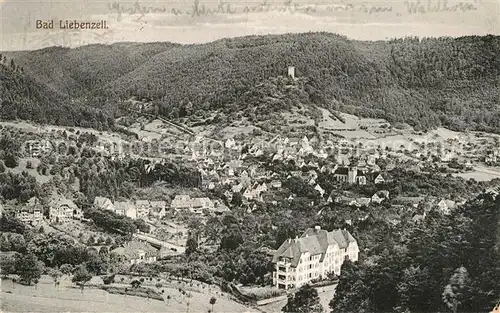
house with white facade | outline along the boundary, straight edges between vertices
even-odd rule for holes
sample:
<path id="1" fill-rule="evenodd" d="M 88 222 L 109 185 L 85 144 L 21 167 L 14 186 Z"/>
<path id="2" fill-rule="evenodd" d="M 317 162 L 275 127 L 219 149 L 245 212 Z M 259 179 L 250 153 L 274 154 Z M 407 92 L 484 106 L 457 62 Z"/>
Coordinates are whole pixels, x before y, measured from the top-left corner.
<path id="1" fill-rule="evenodd" d="M 275 189 L 278 189 L 282 187 L 282 182 L 278 180 L 275 180 L 271 181 L 271 187 Z"/>
<path id="2" fill-rule="evenodd" d="M 151 208 L 151 205 L 149 200 L 136 200 L 135 203 L 136 213 L 136 217 L 139 218 L 144 218 L 148 216 L 150 212 Z"/>
<path id="3" fill-rule="evenodd" d="M 359 250 L 356 239 L 346 230 L 339 229 L 330 232 L 322 230 L 320 226 L 315 227 L 307 229 L 301 237 L 286 240 L 278 249 L 273 257 L 273 262 L 275 266 L 273 273 L 273 285 L 281 289 L 298 288 L 311 282 L 311 280 L 325 278 L 330 272 L 340 276 L 340 269 L 345 259 L 349 259 L 356 262 L 358 259 Z"/>
<path id="4" fill-rule="evenodd" d="M 385 179 L 381 173 L 380 173 L 375 177 L 374 182 L 376 184 L 380 184 L 385 183 L 386 180 Z"/>
<path id="5" fill-rule="evenodd" d="M 136 241 L 132 241 L 127 243 L 123 246 L 115 249 L 109 253 L 116 255 L 123 261 L 127 262 L 131 264 L 148 263 L 152 263 L 156 261 L 158 255 L 158 251 L 156 249 L 145 243 Z"/>
<path id="6" fill-rule="evenodd" d="M 160 200 L 156 201 L 153 200 L 149 201 L 150 207 L 150 209 L 149 214 L 153 216 L 160 219 L 164 217 L 166 213 L 166 201 Z"/>
<path id="7" fill-rule="evenodd" d="M 376 203 L 380 203 L 389 198 L 389 191 L 385 190 L 381 190 L 373 194 L 373 195 L 371 198 L 371 202 Z"/>
<path id="8" fill-rule="evenodd" d="M 193 198 L 192 201 L 190 210 L 194 213 L 200 214 L 203 213 L 203 210 L 206 209 L 210 210 L 214 208 L 214 204 L 210 199 L 206 197 L 201 197 L 203 198 Z"/>
<path id="9" fill-rule="evenodd" d="M 191 204 L 191 197 L 188 195 L 176 195 L 174 199 L 172 200 L 171 204 L 171 208 L 176 209 L 189 209 Z"/>
<path id="10" fill-rule="evenodd" d="M 41 204 L 38 198 L 33 197 L 29 199 L 25 207 L 23 207 L 20 211 L 15 214 L 15 217 L 24 223 L 35 225 L 39 224 L 43 219 L 43 209 Z"/>
<path id="11" fill-rule="evenodd" d="M 440 212 L 443 214 L 447 215 L 451 213 L 451 210 L 455 208 L 456 207 L 456 203 L 454 201 L 446 199 L 440 199 L 442 200 L 438 202 L 437 206 Z"/>
<path id="12" fill-rule="evenodd" d="M 174 209 L 184 209 L 189 210 L 194 213 L 200 214 L 203 213 L 203 210 L 206 209 L 210 210 L 214 208 L 214 204 L 210 199 L 206 197 L 196 198 L 192 198 L 188 195 L 176 195 L 172 201 L 171 206 Z"/>
<path id="13" fill-rule="evenodd" d="M 136 208 L 134 203 L 130 201 L 116 201 L 114 204 L 115 210 L 114 212 L 119 215 L 121 215 L 126 216 L 130 218 L 135 219 L 137 218 L 137 208 Z"/>
<path id="14" fill-rule="evenodd" d="M 83 211 L 79 208 L 77 206 L 72 200 L 67 199 L 61 195 L 53 195 L 50 200 L 48 205 L 49 207 L 49 218 L 50 222 L 55 223 L 65 223 L 73 219 L 81 220 L 83 217 Z"/>
<path id="15" fill-rule="evenodd" d="M 112 202 L 109 198 L 97 196 L 98 197 L 95 197 L 93 205 L 98 209 L 103 210 L 109 210 L 114 212 L 115 210 L 114 206 Z"/>

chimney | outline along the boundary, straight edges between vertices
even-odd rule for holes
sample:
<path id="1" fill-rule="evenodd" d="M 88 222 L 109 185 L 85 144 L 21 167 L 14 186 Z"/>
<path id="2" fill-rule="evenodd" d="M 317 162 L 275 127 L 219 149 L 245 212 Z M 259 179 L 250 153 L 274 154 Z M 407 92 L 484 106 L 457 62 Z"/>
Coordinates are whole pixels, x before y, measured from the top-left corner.
<path id="1" fill-rule="evenodd" d="M 293 66 L 289 66 L 288 69 L 288 76 L 289 76 L 293 79 L 295 79 L 295 67 Z"/>
<path id="2" fill-rule="evenodd" d="M 316 232 L 317 231 L 321 230 L 321 226 L 317 225 L 315 227 Z"/>

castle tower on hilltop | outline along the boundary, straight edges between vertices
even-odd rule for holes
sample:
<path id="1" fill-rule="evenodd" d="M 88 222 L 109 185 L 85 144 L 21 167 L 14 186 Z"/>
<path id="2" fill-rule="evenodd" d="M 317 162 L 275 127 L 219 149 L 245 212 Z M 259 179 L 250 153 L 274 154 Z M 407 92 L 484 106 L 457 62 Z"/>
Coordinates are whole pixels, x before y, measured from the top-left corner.
<path id="1" fill-rule="evenodd" d="M 288 76 L 292 78 L 293 79 L 295 79 L 295 67 L 293 66 L 289 66 L 288 69 Z"/>

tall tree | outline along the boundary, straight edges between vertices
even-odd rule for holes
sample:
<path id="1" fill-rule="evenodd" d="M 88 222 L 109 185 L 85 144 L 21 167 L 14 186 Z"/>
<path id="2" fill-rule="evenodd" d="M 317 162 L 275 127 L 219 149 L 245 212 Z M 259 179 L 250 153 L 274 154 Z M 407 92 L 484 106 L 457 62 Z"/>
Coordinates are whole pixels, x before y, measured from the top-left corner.
<path id="1" fill-rule="evenodd" d="M 188 238 L 186 244 L 186 249 L 185 251 L 186 255 L 189 255 L 197 251 L 198 247 L 198 233 L 195 231 L 190 231 L 188 235 Z"/>
<path id="2" fill-rule="evenodd" d="M 16 263 L 16 271 L 19 275 L 22 281 L 29 285 L 32 281 L 41 277 L 43 267 L 41 263 L 35 255 L 31 253 L 24 255 L 18 255 Z"/>
<path id="3" fill-rule="evenodd" d="M 50 275 L 52 278 L 54 282 L 54 285 L 56 288 L 59 283 L 59 280 L 62 275 L 62 273 L 61 271 L 57 269 L 54 269 L 50 271 Z"/>
<path id="4" fill-rule="evenodd" d="M 89 273 L 85 264 L 82 264 L 76 271 L 72 279 L 72 282 L 75 283 L 80 286 L 81 290 L 82 295 L 83 294 L 83 290 L 86 283 L 90 281 L 92 279 L 92 275 Z"/>
<path id="5" fill-rule="evenodd" d="M 321 313 L 323 310 L 321 303 L 320 304 L 318 293 L 316 289 L 307 284 L 303 286 L 294 294 L 289 295 L 287 304 L 282 308 L 282 311 L 288 313 Z"/>
<path id="6" fill-rule="evenodd" d="M 212 313 L 214 312 L 213 308 L 215 303 L 216 303 L 216 299 L 215 297 L 211 297 L 209 302 L 211 306 L 211 311 Z"/>
<path id="7" fill-rule="evenodd" d="M 453 313 L 457 313 L 459 305 L 469 296 L 468 290 L 470 282 L 469 275 L 466 268 L 462 266 L 462 267 L 456 269 L 449 282 L 445 287 L 443 294 L 442 293 L 443 300 L 447 306 L 451 309 Z"/>

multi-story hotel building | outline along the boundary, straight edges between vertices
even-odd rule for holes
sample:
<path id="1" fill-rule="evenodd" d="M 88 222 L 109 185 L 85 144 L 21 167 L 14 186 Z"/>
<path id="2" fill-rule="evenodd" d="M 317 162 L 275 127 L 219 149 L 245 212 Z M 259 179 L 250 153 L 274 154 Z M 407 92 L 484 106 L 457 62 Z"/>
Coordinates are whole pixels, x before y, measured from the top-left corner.
<path id="1" fill-rule="evenodd" d="M 276 287 L 284 289 L 294 288 L 298 288 L 314 279 L 319 279 L 327 277 L 328 273 L 334 272 L 336 275 L 340 275 L 340 268 L 346 258 L 357 262 L 359 250 L 357 242 L 347 230 L 336 230 L 329 232 L 320 228 L 320 226 L 317 226 L 313 229 L 309 227 L 300 238 L 290 239 L 286 240 L 279 248 L 274 255 L 273 260 L 275 267 L 273 274 L 273 283 Z"/>

